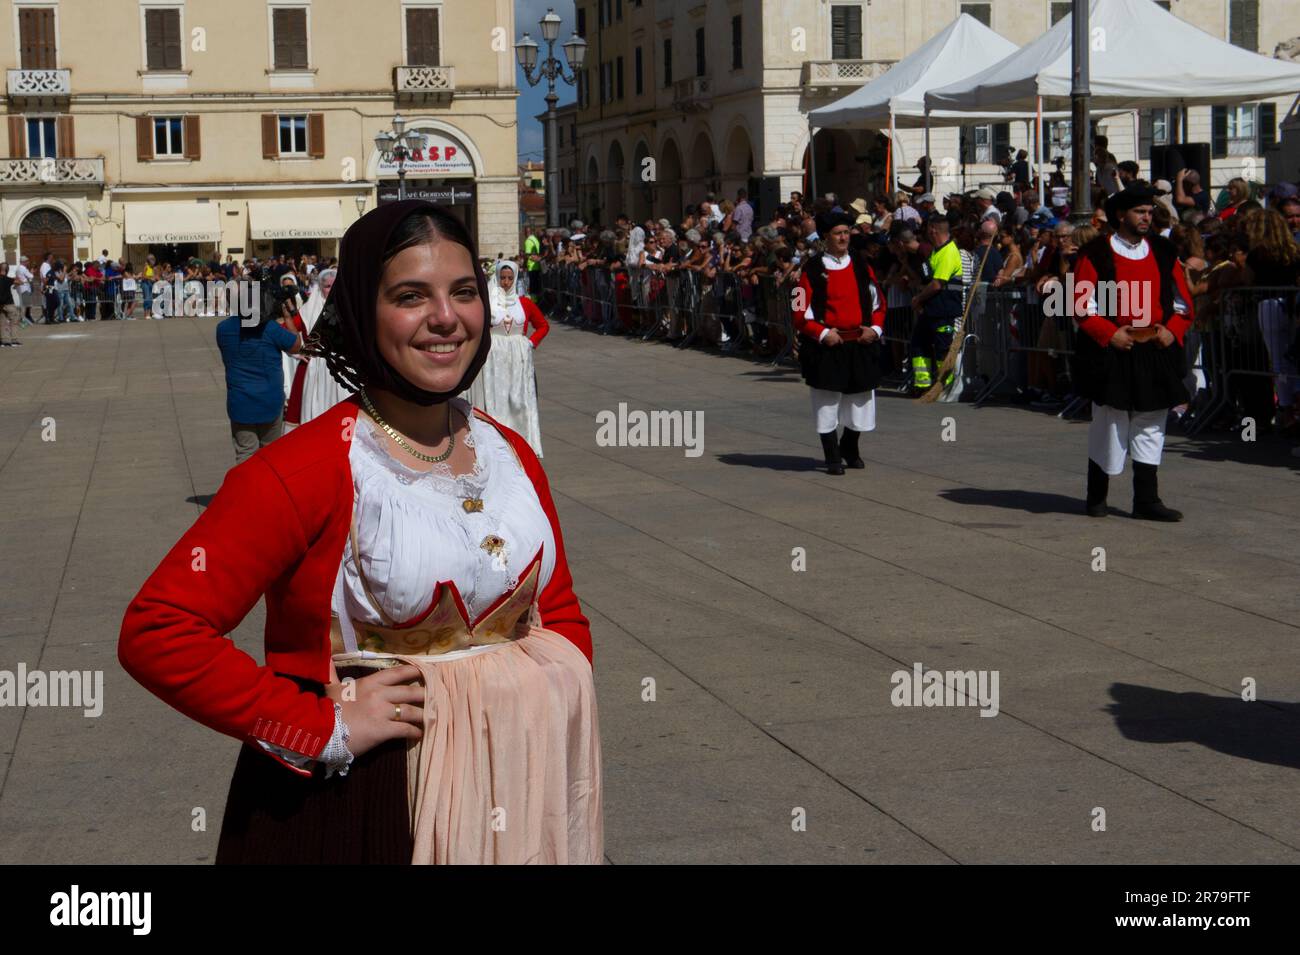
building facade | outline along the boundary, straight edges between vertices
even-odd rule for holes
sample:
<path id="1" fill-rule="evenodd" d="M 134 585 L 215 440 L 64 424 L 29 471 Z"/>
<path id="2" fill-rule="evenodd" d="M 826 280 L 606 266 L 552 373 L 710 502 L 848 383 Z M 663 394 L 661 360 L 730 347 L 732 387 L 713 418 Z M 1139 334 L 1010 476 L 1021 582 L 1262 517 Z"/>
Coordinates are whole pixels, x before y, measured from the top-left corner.
<path id="1" fill-rule="evenodd" d="M 7 158 L 0 158 L 0 224 L 6 261 L 50 251 L 72 259 L 107 253 L 139 262 L 149 252 L 170 258 L 252 257 L 288 251 L 335 255 L 343 230 L 366 210 L 397 197 L 397 166 L 382 159 L 374 140 L 399 111 L 418 136 L 406 169 L 406 191 L 450 205 L 476 237 L 484 256 L 513 251 L 518 233 L 513 2 L 504 0 L 474 4 L 423 0 L 162 0 L 104 0 L 91 6 L 66 0 L 0 2 L 0 50 L 13 51 L 6 77 Z"/>
<path id="2" fill-rule="evenodd" d="M 640 220 L 651 215 L 675 218 L 709 191 L 728 199 L 741 187 L 768 203 L 809 186 L 809 111 L 832 102 L 885 72 L 965 12 L 1020 46 L 1031 41 L 1070 11 L 1070 3 L 1047 0 L 854 0 L 709 0 L 576 0 L 576 26 L 589 45 L 578 88 L 576 190 L 579 216 L 608 222 L 621 210 Z M 1234 176 L 1266 180 L 1265 158 L 1291 103 L 1281 99 L 1235 106 L 1129 112 L 1094 122 L 1119 160 L 1137 159 L 1147 175 L 1151 145 L 1172 142 L 1180 121 L 1184 141 L 1212 144 L 1211 183 L 1216 189 Z M 1034 151 L 1032 116 L 1021 122 L 932 129 L 930 149 L 939 190 L 954 190 L 1002 181 L 997 160 L 1016 148 Z M 1288 38 L 1300 37 L 1300 5 L 1291 0 L 1161 0 L 1161 5 L 1212 34 L 1267 55 L 1286 55 Z M 823 130 L 816 133 L 816 187 L 846 197 L 869 195 L 886 185 L 888 130 Z M 892 157 L 901 183 L 914 182 L 925 141 L 921 130 L 896 131 Z M 1069 122 L 1047 124 L 1043 152 L 1048 165 L 1056 155 L 1069 159 Z"/>

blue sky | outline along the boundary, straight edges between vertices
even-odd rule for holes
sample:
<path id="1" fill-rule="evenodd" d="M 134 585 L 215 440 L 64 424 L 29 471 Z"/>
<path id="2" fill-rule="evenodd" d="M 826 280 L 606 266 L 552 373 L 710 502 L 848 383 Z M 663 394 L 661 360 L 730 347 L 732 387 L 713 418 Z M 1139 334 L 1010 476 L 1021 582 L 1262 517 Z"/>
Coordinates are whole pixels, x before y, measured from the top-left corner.
<path id="1" fill-rule="evenodd" d="M 544 141 L 542 124 L 534 118 L 545 109 L 546 82 L 542 80 L 536 87 L 529 86 L 521 68 L 516 65 L 517 83 L 520 93 L 517 103 L 519 159 L 543 160 Z M 553 7 L 562 19 L 555 51 L 557 57 L 563 61 L 563 52 L 559 46 L 572 34 L 575 24 L 573 0 L 515 0 L 515 36 L 511 41 L 516 40 L 526 31 L 540 44 L 539 57 L 544 56 L 546 49 L 537 24 L 548 8 Z M 560 106 L 575 101 L 575 91 L 573 87 L 558 80 L 557 91 Z"/>

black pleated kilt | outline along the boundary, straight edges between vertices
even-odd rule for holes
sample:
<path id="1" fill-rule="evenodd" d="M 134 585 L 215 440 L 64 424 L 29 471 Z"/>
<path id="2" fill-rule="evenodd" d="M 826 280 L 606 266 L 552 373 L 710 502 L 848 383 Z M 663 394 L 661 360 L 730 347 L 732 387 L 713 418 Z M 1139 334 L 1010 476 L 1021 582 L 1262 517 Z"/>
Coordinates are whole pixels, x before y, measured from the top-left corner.
<path id="1" fill-rule="evenodd" d="M 1176 343 L 1163 349 L 1154 341 L 1136 344 L 1127 352 L 1115 348 L 1099 346 L 1090 336 L 1080 333 L 1076 338 L 1075 352 L 1072 364 L 1072 375 L 1076 393 L 1089 398 L 1095 403 L 1122 410 L 1144 412 L 1170 408 L 1191 400 L 1184 382 L 1185 358 L 1183 347 Z"/>
<path id="2" fill-rule="evenodd" d="M 387 742 L 354 759 L 348 775 L 326 779 L 323 764 L 315 763 L 312 777 L 302 777 L 247 743 L 240 752 L 231 783 L 216 855 L 216 864 L 410 864 L 413 852 L 407 791 L 407 741 L 400 739 Z M 340 677 L 363 677 L 376 671 L 346 666 L 339 670 Z M 323 694 L 322 684 L 290 676 L 306 691 Z"/>
<path id="3" fill-rule="evenodd" d="M 810 387 L 849 394 L 875 390 L 882 376 L 883 352 L 879 339 L 866 346 L 856 341 L 844 342 L 837 346 L 826 346 L 806 336 L 799 342 L 799 357 L 803 379 Z"/>

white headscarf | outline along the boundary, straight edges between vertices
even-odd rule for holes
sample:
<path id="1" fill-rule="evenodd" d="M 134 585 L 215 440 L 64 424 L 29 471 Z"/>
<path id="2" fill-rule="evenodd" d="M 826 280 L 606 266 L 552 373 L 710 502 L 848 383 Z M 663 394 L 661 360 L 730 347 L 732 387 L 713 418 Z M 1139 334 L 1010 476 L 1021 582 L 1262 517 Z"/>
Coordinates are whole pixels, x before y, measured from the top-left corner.
<path id="1" fill-rule="evenodd" d="M 326 279 L 337 277 L 337 269 L 325 269 L 318 272 L 312 288 L 312 294 L 300 310 L 300 314 L 309 333 L 311 332 L 324 307 L 325 299 L 322 289 L 322 285 Z"/>
<path id="2" fill-rule="evenodd" d="M 519 303 L 518 269 L 514 262 L 507 260 L 503 260 L 496 265 L 489 284 L 489 294 L 492 312 L 503 320 L 506 313 Z M 502 269 L 510 269 L 515 279 L 508 291 L 502 288 L 499 281 Z"/>

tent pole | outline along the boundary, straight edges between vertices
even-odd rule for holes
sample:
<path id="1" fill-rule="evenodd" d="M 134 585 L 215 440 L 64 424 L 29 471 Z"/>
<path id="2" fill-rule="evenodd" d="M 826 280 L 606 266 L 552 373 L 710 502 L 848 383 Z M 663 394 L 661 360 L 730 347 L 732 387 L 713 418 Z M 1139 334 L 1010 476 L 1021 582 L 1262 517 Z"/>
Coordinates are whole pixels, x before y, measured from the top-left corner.
<path id="1" fill-rule="evenodd" d="M 927 192 L 933 193 L 935 188 L 933 177 L 933 160 L 931 154 L 930 129 L 930 116 L 928 106 L 925 111 L 924 120 L 924 147 L 927 164 L 924 172 L 927 188 Z"/>
<path id="2" fill-rule="evenodd" d="M 1132 113 L 1133 121 L 1134 153 L 1134 160 L 1140 164 L 1142 159 L 1140 151 L 1140 124 L 1139 111 L 1135 109 Z"/>
<path id="3" fill-rule="evenodd" d="M 1038 182 L 1038 189 L 1040 209 L 1046 206 L 1043 135 L 1042 97 L 1037 97 L 1035 132 L 1035 142 Z"/>
<path id="4" fill-rule="evenodd" d="M 897 192 L 897 169 L 894 160 L 895 125 L 894 114 L 891 107 L 890 116 L 888 152 L 887 161 L 889 172 L 890 194 L 892 195 Z"/>

